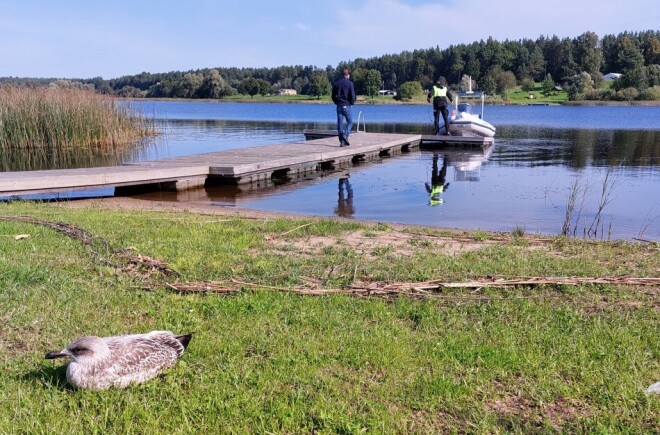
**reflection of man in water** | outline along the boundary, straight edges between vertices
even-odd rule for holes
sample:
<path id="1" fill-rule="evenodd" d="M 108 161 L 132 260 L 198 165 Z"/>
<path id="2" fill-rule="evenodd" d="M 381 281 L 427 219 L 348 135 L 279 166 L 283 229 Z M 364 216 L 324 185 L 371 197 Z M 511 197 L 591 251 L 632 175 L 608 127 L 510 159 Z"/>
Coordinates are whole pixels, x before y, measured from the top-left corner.
<path id="1" fill-rule="evenodd" d="M 444 202 L 444 201 L 440 196 L 448 187 L 450 183 L 446 183 L 446 176 L 448 161 L 447 157 L 443 156 L 442 168 L 438 172 L 438 155 L 434 153 L 431 178 L 431 184 L 425 183 L 426 190 L 430 195 L 430 200 L 429 202 L 431 206 L 435 206 Z"/>
<path id="2" fill-rule="evenodd" d="M 352 187 L 349 180 L 350 175 L 347 174 L 340 177 L 338 185 L 338 203 L 335 212 L 338 216 L 343 217 L 352 217 L 355 212 L 353 205 L 353 192 Z"/>

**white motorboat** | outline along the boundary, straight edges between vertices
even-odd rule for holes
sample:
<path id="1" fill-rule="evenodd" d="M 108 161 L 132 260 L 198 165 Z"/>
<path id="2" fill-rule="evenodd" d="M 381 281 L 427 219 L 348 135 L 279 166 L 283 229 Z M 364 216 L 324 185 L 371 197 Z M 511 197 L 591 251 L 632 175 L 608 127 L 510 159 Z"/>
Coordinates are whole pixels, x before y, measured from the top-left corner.
<path id="1" fill-rule="evenodd" d="M 483 119 L 484 103 L 484 96 L 483 92 L 478 92 L 468 91 L 466 92 L 460 92 L 455 95 L 455 109 L 451 110 L 449 123 L 452 135 L 459 136 L 469 136 L 494 137 L 496 130 L 494 126 Z M 469 101 L 469 99 L 480 99 L 481 101 L 481 114 L 477 114 L 473 113 L 472 106 L 469 102 L 460 102 L 461 98 Z"/>

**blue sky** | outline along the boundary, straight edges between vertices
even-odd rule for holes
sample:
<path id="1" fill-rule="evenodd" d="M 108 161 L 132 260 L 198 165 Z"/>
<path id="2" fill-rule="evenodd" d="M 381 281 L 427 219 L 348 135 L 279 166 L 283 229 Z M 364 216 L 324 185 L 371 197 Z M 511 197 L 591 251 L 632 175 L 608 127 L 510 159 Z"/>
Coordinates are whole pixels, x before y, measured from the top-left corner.
<path id="1" fill-rule="evenodd" d="M 82 78 L 101 76 L 106 79 L 145 72 L 183 71 L 209 67 L 271 67 L 285 65 L 335 66 L 340 62 L 409 50 L 484 40 L 491 36 L 497 40 L 526 38 L 535 39 L 541 35 L 573 38 L 589 30 L 601 36 L 625 31 L 660 30 L 660 10 L 657 0 L 598 1 L 594 0 L 438 0 L 434 1 L 416 0 L 175 0 L 0 0 L 0 76 Z"/>

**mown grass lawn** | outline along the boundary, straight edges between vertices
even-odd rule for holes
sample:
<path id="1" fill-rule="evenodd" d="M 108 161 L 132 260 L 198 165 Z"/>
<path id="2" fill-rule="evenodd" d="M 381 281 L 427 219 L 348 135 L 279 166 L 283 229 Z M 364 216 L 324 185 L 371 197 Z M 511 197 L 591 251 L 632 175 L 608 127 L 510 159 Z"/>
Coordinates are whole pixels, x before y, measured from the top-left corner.
<path id="1" fill-rule="evenodd" d="M 547 95 L 544 94 L 541 84 L 539 82 L 531 91 L 524 91 L 519 86 L 507 93 L 507 99 L 510 104 L 521 104 L 525 105 L 530 104 L 560 104 L 568 102 L 568 94 L 565 90 L 559 91 L 554 91 Z M 533 99 L 529 97 L 533 95 Z"/>
<path id="2" fill-rule="evenodd" d="M 462 281 L 488 276 L 614 276 L 659 277 L 660 254 L 657 245 L 460 233 L 418 228 L 411 229 L 331 220 L 261 218 L 107 209 L 94 204 L 80 208 L 28 203 L 0 203 L 0 248 L 0 395 L 0 433 L 464 433 L 515 432 L 650 433 L 658 430 L 660 397 L 645 395 L 645 388 L 660 380 L 660 300 L 658 287 L 588 285 L 442 290 L 425 299 L 353 297 L 342 294 L 309 297 L 285 290 L 303 288 L 338 289 L 377 282 Z M 157 328 L 195 335 L 179 364 L 159 379 L 123 390 L 96 392 L 72 390 L 67 386 L 62 363 L 44 360 L 44 353 L 63 347 L 76 336 L 146 332 Z M 96 237 L 87 244 L 45 226 L 10 220 L 19 215 L 72 225 Z M 226 294 L 178 293 L 167 285 L 176 282 L 214 281 L 234 291 Z M 176 277 L 122 263 L 118 251 L 162 261 L 181 275 Z"/>

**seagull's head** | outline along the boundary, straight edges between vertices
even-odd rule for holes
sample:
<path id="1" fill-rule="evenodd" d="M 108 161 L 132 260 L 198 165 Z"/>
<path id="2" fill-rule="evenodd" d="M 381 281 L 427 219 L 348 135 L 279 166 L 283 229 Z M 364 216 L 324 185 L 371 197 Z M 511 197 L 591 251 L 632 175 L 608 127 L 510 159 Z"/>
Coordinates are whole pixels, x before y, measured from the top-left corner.
<path id="1" fill-rule="evenodd" d="M 94 362 L 110 354 L 109 348 L 104 340 L 95 336 L 88 336 L 77 339 L 62 350 L 50 352 L 44 357 L 47 359 L 53 359 L 66 357 L 78 363 L 84 364 Z"/>

